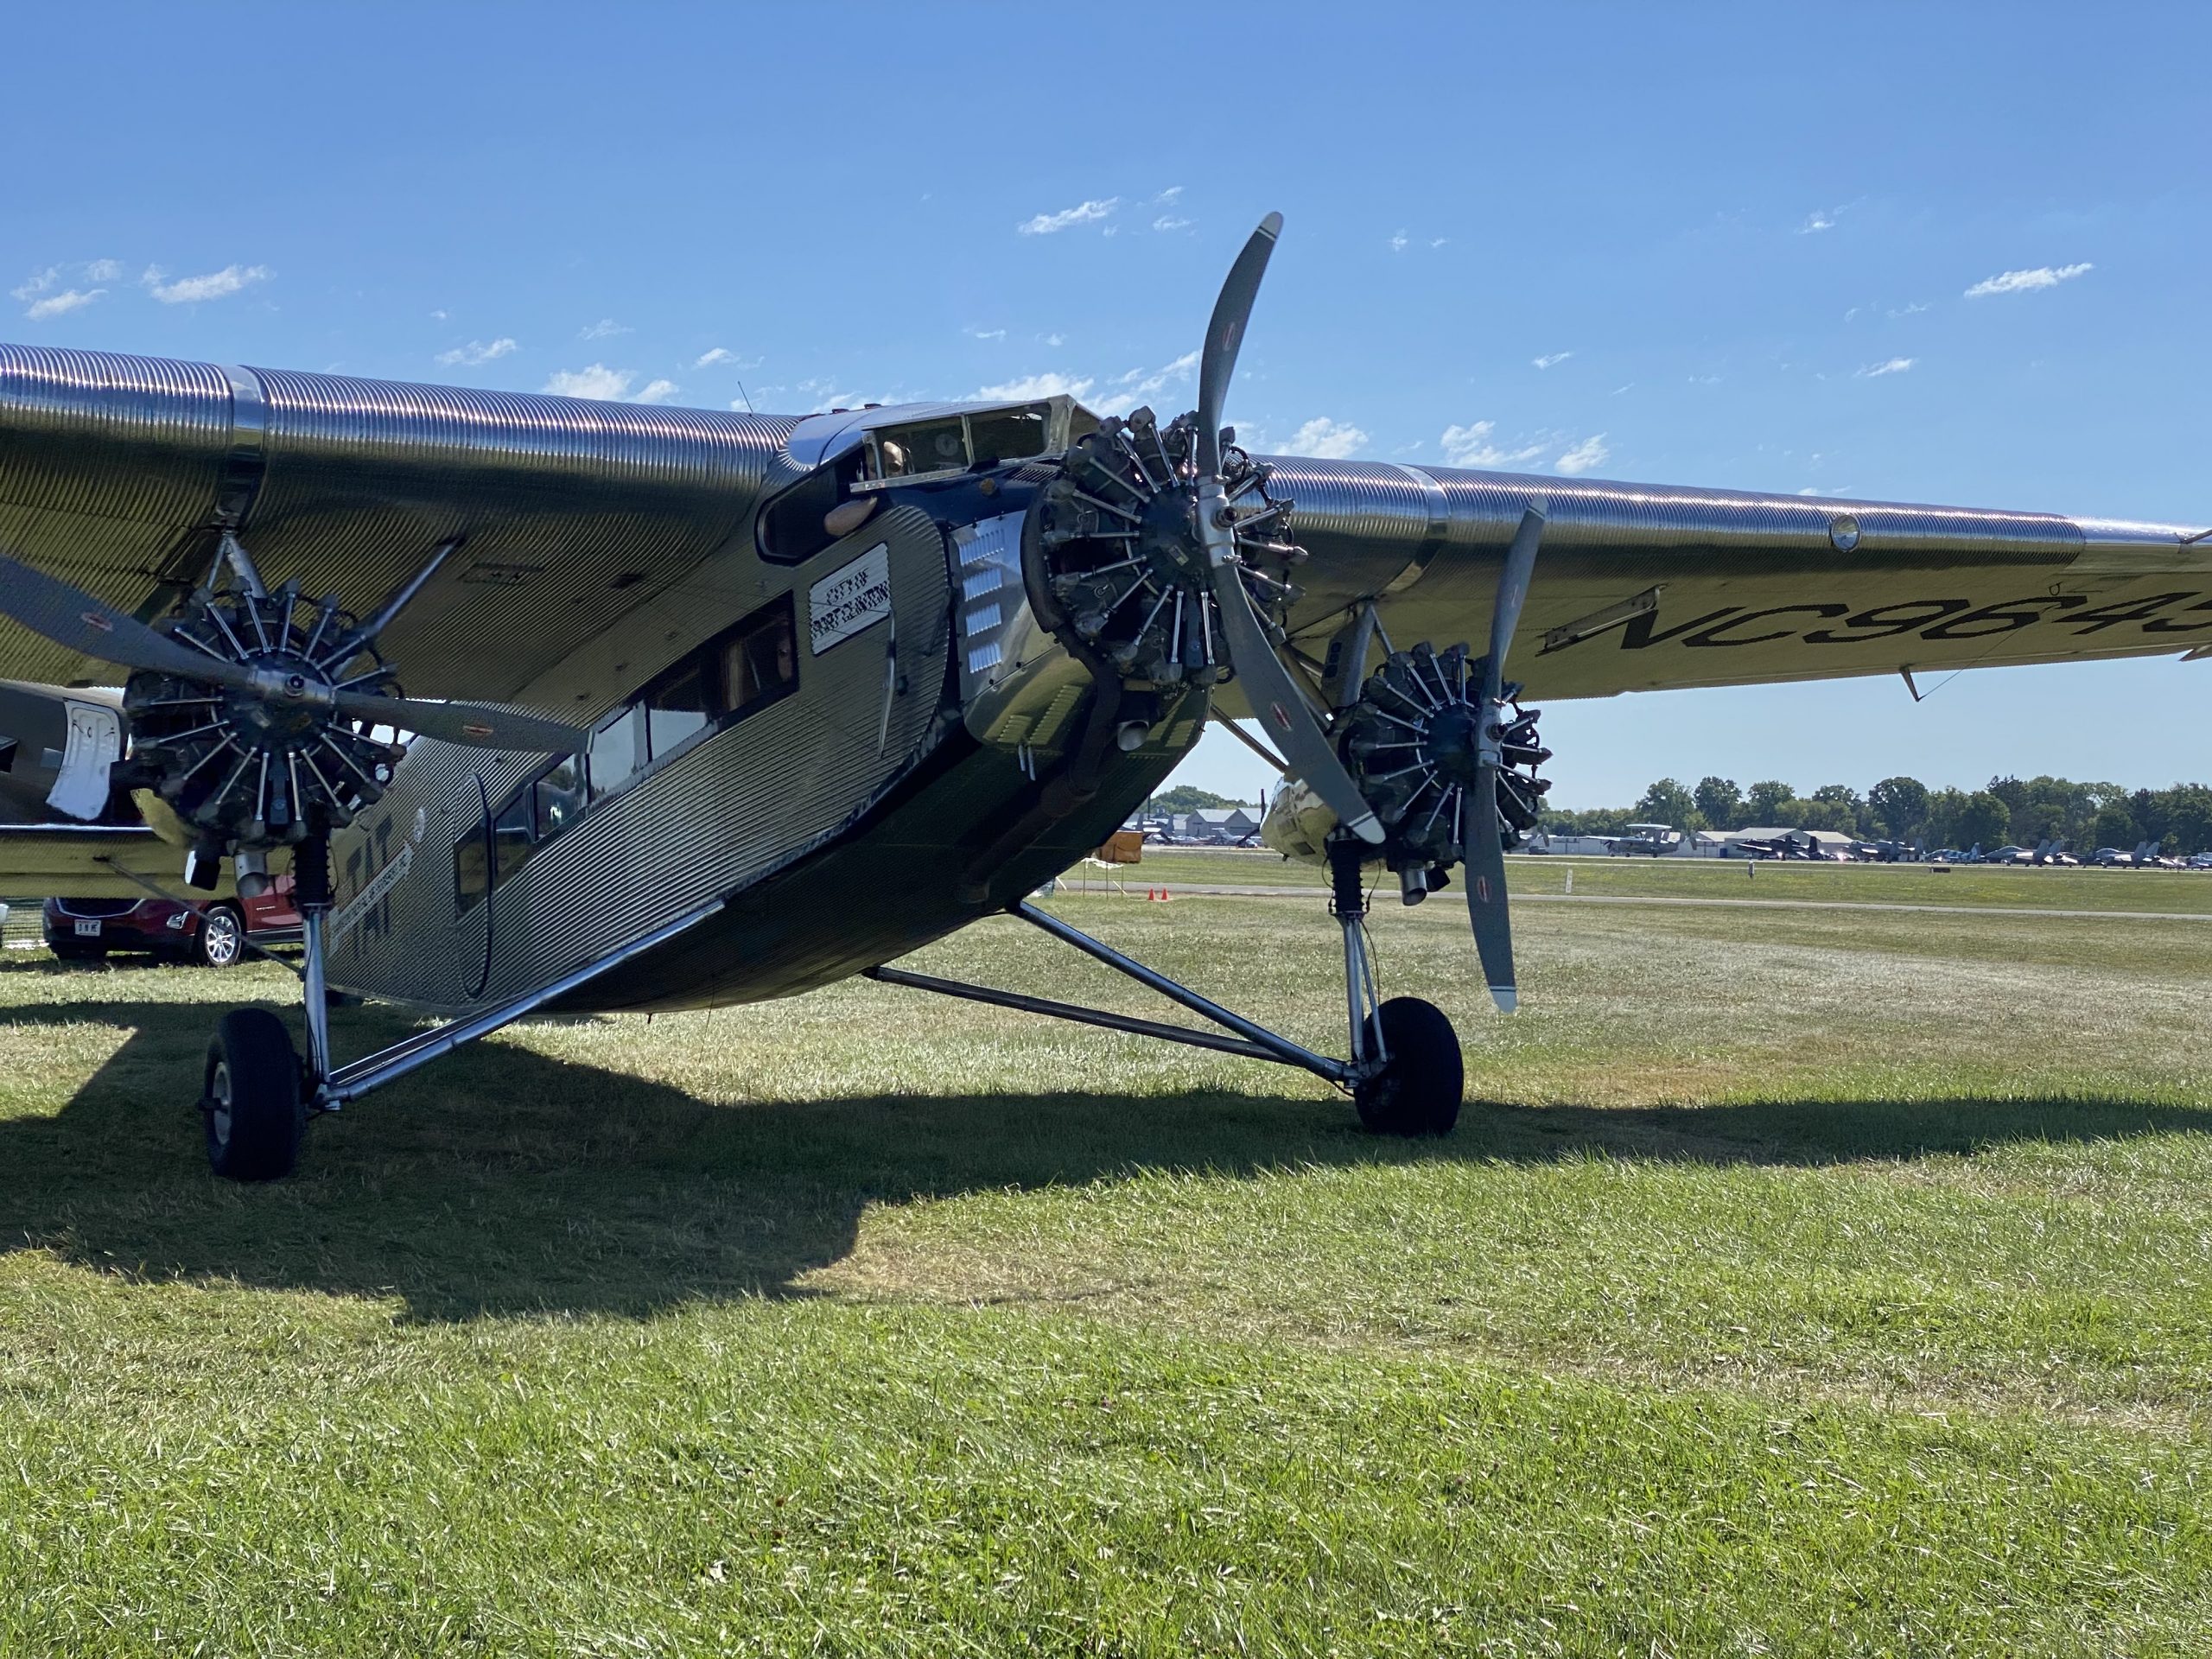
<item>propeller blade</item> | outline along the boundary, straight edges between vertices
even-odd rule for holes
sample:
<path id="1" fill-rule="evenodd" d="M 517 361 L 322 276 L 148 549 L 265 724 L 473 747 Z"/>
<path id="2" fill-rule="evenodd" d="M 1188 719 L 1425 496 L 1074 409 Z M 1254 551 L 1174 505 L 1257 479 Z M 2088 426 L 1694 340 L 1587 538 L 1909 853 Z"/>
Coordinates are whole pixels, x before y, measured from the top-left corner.
<path id="1" fill-rule="evenodd" d="M 1386 833 L 1315 719 L 1300 690 L 1277 657 L 1252 607 L 1236 563 L 1216 563 L 1211 576 L 1236 673 L 1244 683 L 1247 698 L 1262 727 L 1274 735 L 1293 770 L 1322 797 L 1345 827 L 1370 844 L 1382 844 Z"/>
<path id="2" fill-rule="evenodd" d="M 1499 830 L 1498 775 L 1502 756 L 1486 729 L 1480 747 L 1471 803 L 1472 825 L 1463 853 L 1470 918 L 1479 960 L 1493 1001 L 1503 1014 L 1514 1012 L 1517 1001 L 1506 872 Z M 1486 724 L 1503 718 L 1503 664 L 1526 600 L 1546 517 L 1545 504 L 1538 499 L 1527 505 L 1500 571 L 1481 694 L 1482 717 Z"/>
<path id="3" fill-rule="evenodd" d="M 518 752 L 556 753 L 582 752 L 588 737 L 582 729 L 546 719 L 472 703 L 433 702 L 342 691 L 334 699 L 337 711 L 348 718 L 384 725 L 453 745 Z"/>
<path id="4" fill-rule="evenodd" d="M 1529 503 L 1515 534 L 1500 573 L 1495 601 L 1483 692 L 1485 703 L 1496 702 L 1502 692 L 1504 661 L 1525 603 L 1541 537 L 1546 523 L 1546 504 L 1538 499 Z"/>
<path id="5" fill-rule="evenodd" d="M 1281 213 L 1270 213 L 1263 219 L 1236 257 L 1219 294 L 1208 326 L 1201 359 L 1196 437 L 1196 460 L 1201 474 L 1217 474 L 1221 469 L 1220 434 L 1225 398 L 1258 289 L 1283 224 Z"/>
<path id="6" fill-rule="evenodd" d="M 1465 883 L 1471 922 L 1479 959 L 1492 998 L 1501 1013 L 1513 1013 L 1518 1002 L 1503 846 L 1497 830 L 1497 768 L 1484 766 L 1478 771 L 1469 809 L 1475 826 L 1469 831 L 1463 878 Z"/>
<path id="7" fill-rule="evenodd" d="M 0 614 L 58 645 L 111 664 L 232 687 L 250 686 L 251 676 L 237 664 L 179 643 L 66 582 L 0 553 Z"/>

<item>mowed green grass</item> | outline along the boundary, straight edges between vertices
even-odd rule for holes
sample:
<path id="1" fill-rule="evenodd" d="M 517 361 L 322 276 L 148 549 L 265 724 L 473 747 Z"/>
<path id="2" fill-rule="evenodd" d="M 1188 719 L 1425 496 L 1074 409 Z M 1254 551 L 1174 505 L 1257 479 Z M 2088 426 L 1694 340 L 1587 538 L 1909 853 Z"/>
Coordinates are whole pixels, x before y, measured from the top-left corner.
<path id="1" fill-rule="evenodd" d="M 1516 892 L 1551 895 L 1571 892 L 1580 897 L 1698 898 L 2212 914 L 2212 873 L 2086 868 L 1763 862 L 1749 874 L 1743 861 L 1631 857 L 1567 857 L 1530 855 L 1508 859 L 1509 877 Z M 1266 850 L 1147 849 L 1141 863 L 1111 871 L 1085 865 L 1070 874 L 1071 884 L 1101 888 L 1110 880 L 1141 888 L 1163 885 L 1326 887 L 1326 874 L 1318 867 L 1294 863 Z M 1396 880 L 1385 875 L 1378 889 L 1395 897 Z"/>
<path id="2" fill-rule="evenodd" d="M 1486 1013 L 1456 902 L 1376 918 L 1387 988 L 1433 997 L 1462 1024 L 1473 1099 L 1454 1138 L 1410 1145 L 1361 1135 L 1344 1102 L 1304 1075 L 861 983 L 759 1009 L 528 1026 L 443 1062 L 314 1128 L 300 1177 L 249 1190 L 205 1175 L 190 1102 L 207 1025 L 229 1000 L 285 996 L 278 970 L 62 972 L 12 952 L 0 978 L 0 1652 L 773 1653 L 2203 1653 L 2212 1643 L 2212 1125 L 2211 931 L 2190 921 L 1543 905 L 1520 912 L 1525 1009 L 1510 1022 Z M 1311 1043 L 1341 1045 L 1334 931 L 1310 899 L 1070 899 L 1070 918 Z M 919 955 L 914 965 L 1154 1013 L 1145 995 L 1013 922 L 992 922 Z M 374 1007 L 340 1014 L 342 1043 L 386 1040 L 404 1021 Z"/>

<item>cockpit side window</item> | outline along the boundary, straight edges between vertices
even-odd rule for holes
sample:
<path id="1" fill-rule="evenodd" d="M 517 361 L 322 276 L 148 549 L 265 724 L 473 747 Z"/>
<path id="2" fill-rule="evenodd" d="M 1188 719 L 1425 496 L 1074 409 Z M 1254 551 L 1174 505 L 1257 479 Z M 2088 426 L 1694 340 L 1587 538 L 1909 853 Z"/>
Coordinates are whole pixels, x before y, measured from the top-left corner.
<path id="1" fill-rule="evenodd" d="M 852 484 L 861 477 L 864 463 L 862 448 L 856 447 L 834 462 L 817 469 L 765 504 L 756 522 L 756 545 L 761 557 L 773 563 L 800 563 L 834 543 L 841 536 L 825 526 L 825 517 L 849 496 Z"/>

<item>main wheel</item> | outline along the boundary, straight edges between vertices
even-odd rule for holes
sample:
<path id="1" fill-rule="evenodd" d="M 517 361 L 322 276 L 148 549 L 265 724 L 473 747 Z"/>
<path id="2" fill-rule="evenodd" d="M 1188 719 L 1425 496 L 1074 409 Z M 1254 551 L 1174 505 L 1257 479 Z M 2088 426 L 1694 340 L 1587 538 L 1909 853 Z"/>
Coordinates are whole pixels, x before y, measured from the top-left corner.
<path id="1" fill-rule="evenodd" d="M 1371 1132 L 1410 1137 L 1447 1135 L 1456 1124 L 1464 1093 L 1464 1063 L 1456 1034 L 1447 1017 L 1435 1005 L 1417 998 L 1402 997 L 1386 1001 L 1367 1023 L 1370 1050 L 1379 1034 L 1388 1059 L 1382 1070 L 1357 1087 L 1355 1098 L 1361 1123 Z"/>
<path id="2" fill-rule="evenodd" d="M 203 914 L 194 947 L 197 962 L 208 968 L 223 969 L 237 964 L 244 953 L 245 927 L 239 911 L 228 904 L 212 905 Z"/>
<path id="3" fill-rule="evenodd" d="M 271 1180 L 290 1174 L 296 1166 L 307 1119 L 299 1060 L 284 1023 L 267 1009 L 243 1008 L 224 1015 L 207 1051 L 202 1101 L 207 1156 L 216 1174 L 241 1181 Z"/>

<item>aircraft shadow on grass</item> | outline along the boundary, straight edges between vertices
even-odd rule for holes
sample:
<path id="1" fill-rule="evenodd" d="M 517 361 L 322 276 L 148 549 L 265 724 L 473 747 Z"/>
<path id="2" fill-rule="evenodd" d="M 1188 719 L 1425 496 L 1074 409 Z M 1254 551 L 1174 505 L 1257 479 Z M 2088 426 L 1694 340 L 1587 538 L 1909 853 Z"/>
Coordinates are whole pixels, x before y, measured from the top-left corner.
<path id="1" fill-rule="evenodd" d="M 2212 1128 L 2212 1111 L 2126 1102 L 1777 1103 L 1655 1109 L 1471 1105 L 1452 1139 L 1406 1143 L 1363 1135 L 1344 1102 L 1254 1090 L 1131 1097 L 1107 1094 L 880 1096 L 722 1106 L 627 1073 L 556 1060 L 514 1045 L 463 1050 L 312 1128 L 300 1175 L 269 1187 L 232 1186 L 207 1173 L 192 1103 L 211 1020 L 207 1005 L 113 1000 L 17 1007 L 15 1024 L 106 1024 L 129 1035 L 57 1116 L 0 1122 L 0 1249 L 50 1249 L 62 1259 L 146 1280 L 235 1281 L 248 1286 L 400 1299 L 410 1318 L 434 1321 L 531 1312 L 640 1315 L 691 1300 L 801 1294 L 804 1275 L 847 1255 L 870 1205 L 1087 1181 L 1141 1169 L 1205 1171 L 1238 1177 L 1287 1167 L 1450 1160 L 1541 1163 L 1570 1156 L 1810 1166 L 2034 1139 L 2082 1140 Z M 360 1052 L 409 1028 L 400 1014 L 371 1006 L 340 1014 L 340 1052 Z"/>

